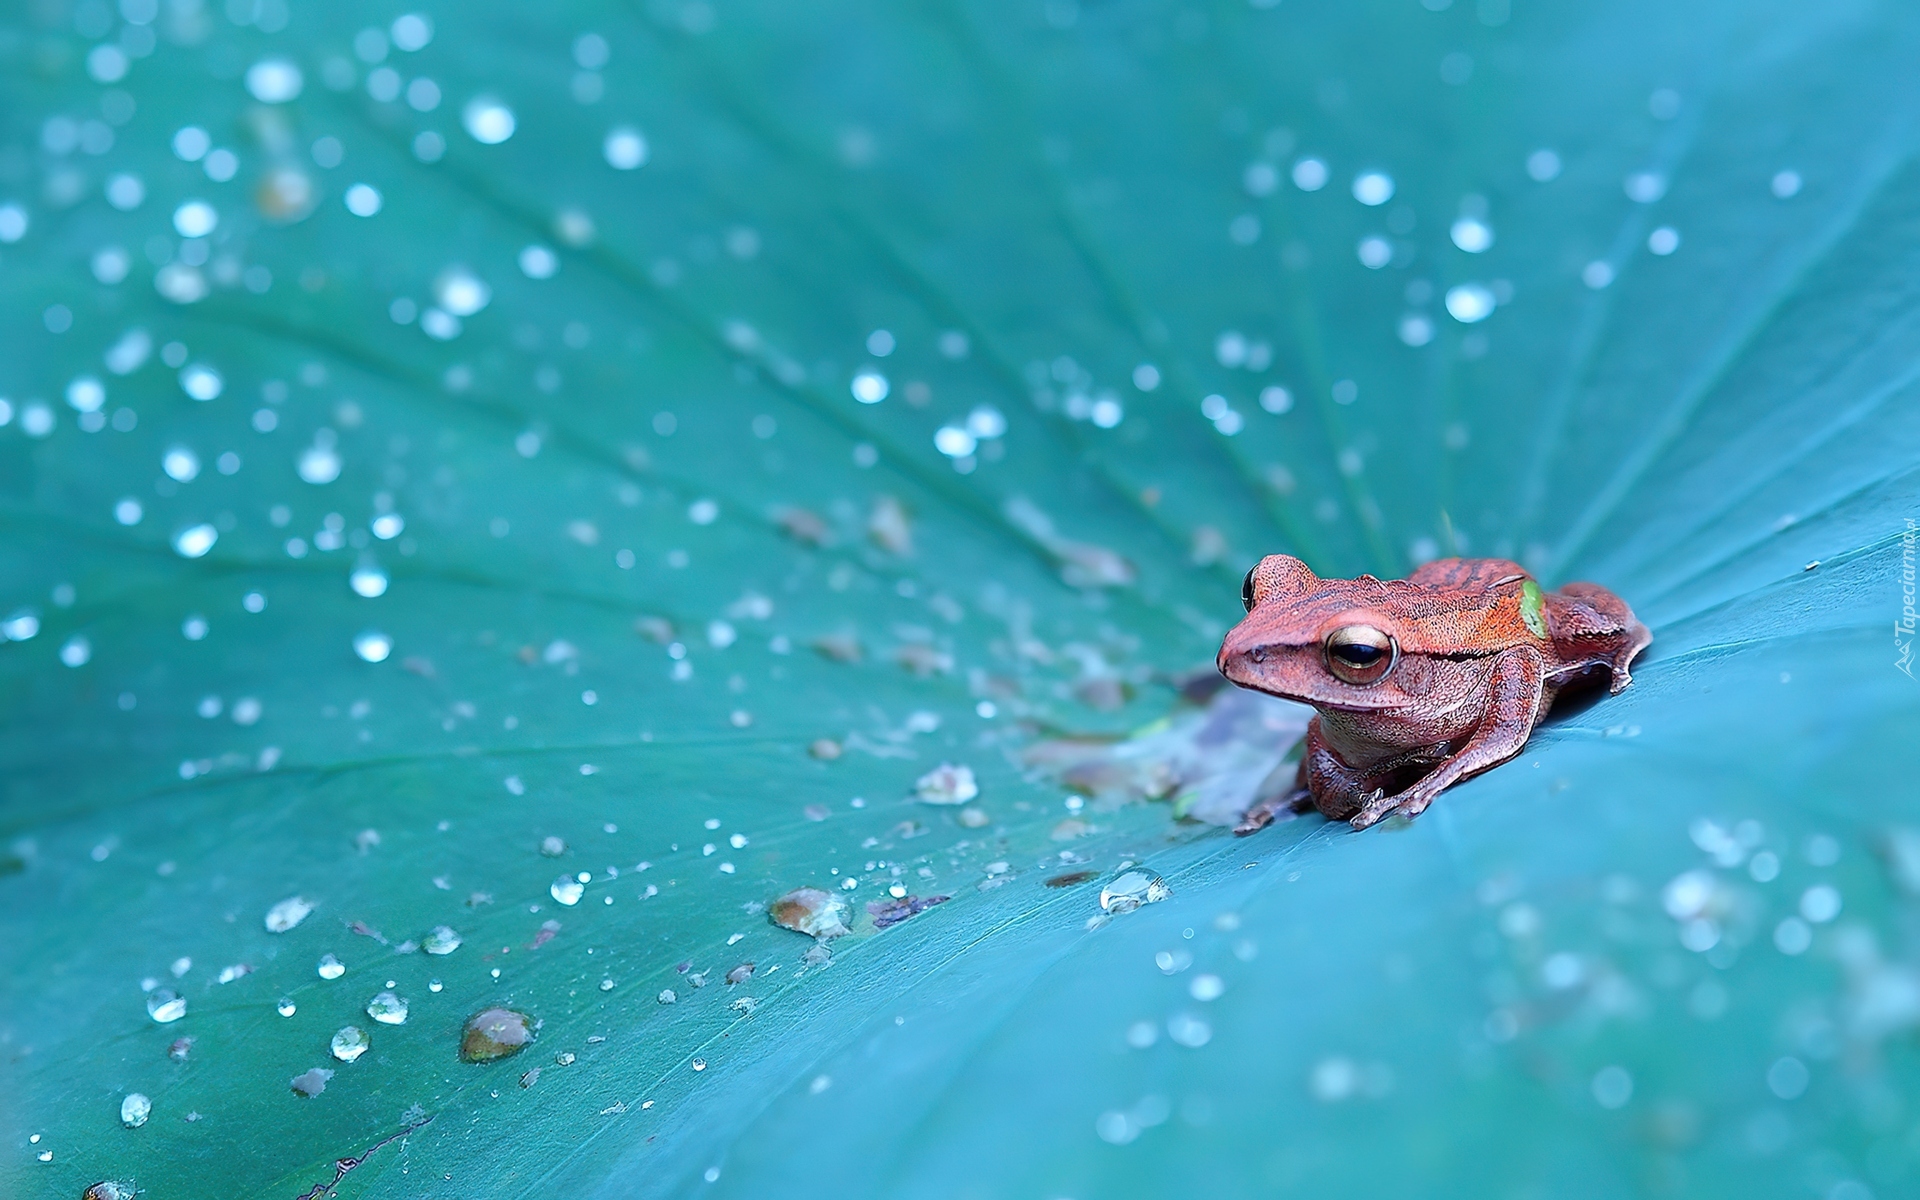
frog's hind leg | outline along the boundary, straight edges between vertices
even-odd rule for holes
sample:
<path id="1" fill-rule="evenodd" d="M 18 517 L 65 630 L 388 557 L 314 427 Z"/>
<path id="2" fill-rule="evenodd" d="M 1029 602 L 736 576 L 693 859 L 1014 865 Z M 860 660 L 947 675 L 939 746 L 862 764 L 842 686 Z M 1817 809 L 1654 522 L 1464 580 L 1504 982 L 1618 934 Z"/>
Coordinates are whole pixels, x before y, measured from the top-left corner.
<path id="1" fill-rule="evenodd" d="M 1588 638 L 1606 638 L 1617 643 L 1615 651 L 1604 659 L 1610 671 L 1609 694 L 1618 694 L 1631 684 L 1630 664 L 1652 640 L 1651 632 L 1634 615 L 1624 600 L 1606 588 L 1591 583 L 1575 582 L 1564 585 L 1553 597 L 1547 608 L 1551 635 L 1556 642 L 1578 644 Z"/>

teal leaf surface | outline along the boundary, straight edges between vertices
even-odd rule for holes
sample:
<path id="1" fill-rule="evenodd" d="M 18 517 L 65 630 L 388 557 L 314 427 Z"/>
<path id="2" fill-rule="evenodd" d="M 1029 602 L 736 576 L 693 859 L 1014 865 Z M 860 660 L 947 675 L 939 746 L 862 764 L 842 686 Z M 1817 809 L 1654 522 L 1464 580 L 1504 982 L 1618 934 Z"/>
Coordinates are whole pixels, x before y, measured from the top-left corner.
<path id="1" fill-rule="evenodd" d="M 1919 13 L 1893 4 L 1156 3 L 504 5 L 48 0 L 0 17 L 0 1192 L 74 1197 L 109 1179 L 156 1197 L 1380 1195 L 1902 1195 L 1920 1169 L 1920 799 L 1913 767 L 1914 521 L 1920 514 Z M 1437 554 L 1494 554 L 1617 590 L 1656 634 L 1628 692 L 1560 715 L 1514 761 L 1364 835 L 1309 817 L 1236 840 L 1220 825 L 1297 738 L 1302 710 L 1203 687 L 1248 566 L 1280 550 L 1329 575 L 1399 575 Z M 528 1014 L 534 1038 L 508 1058 L 461 1061 L 467 1019 L 497 1006 Z M 839 899 L 850 933 L 818 943 L 769 916 L 798 887 Z M 1101 892 L 1135 869 L 1172 892 L 1134 911 L 1102 912 Z"/>

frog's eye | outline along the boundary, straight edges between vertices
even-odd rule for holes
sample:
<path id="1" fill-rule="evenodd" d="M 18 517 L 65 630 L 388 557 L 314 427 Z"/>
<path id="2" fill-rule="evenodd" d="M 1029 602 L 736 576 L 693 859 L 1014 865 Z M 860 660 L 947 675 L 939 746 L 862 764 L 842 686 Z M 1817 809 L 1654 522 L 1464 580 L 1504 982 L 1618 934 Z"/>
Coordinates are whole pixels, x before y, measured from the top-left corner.
<path id="1" fill-rule="evenodd" d="M 1377 683 L 1389 674 L 1397 661 L 1399 647 L 1391 636 L 1376 628 L 1364 625 L 1352 625 L 1339 628 L 1326 638 L 1325 651 L 1328 667 L 1336 677 L 1348 683 L 1362 686 Z"/>
<path id="2" fill-rule="evenodd" d="M 1243 580 L 1241 592 L 1244 609 L 1250 613 L 1255 606 L 1255 573 L 1258 569 L 1257 565 L 1249 570 Z"/>

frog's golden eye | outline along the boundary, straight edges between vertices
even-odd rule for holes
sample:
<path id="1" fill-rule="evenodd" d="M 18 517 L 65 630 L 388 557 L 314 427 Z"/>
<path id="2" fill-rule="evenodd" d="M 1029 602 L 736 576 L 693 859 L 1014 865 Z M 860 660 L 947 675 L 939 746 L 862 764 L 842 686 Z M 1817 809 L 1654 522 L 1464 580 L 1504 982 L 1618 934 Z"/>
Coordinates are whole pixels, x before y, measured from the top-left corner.
<path id="1" fill-rule="evenodd" d="M 1255 572 L 1259 568 L 1255 567 L 1250 569 L 1244 578 L 1241 592 L 1244 609 L 1250 613 L 1255 606 Z"/>
<path id="2" fill-rule="evenodd" d="M 1397 661 L 1398 647 L 1394 638 L 1379 629 L 1364 624 L 1340 627 L 1327 637 L 1325 644 L 1326 661 L 1330 671 L 1338 678 L 1350 684 L 1365 686 L 1379 682 L 1389 674 Z"/>

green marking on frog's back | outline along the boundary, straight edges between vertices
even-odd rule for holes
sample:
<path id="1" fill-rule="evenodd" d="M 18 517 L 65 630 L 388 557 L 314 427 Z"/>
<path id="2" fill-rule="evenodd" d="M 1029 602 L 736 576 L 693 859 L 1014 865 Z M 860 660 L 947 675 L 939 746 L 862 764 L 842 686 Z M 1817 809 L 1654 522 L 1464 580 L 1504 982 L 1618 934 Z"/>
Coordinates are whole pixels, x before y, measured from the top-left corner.
<path id="1" fill-rule="evenodd" d="M 1545 595 L 1535 580 L 1527 579 L 1522 584 L 1520 604 L 1520 614 L 1529 631 L 1542 640 L 1548 639 L 1548 628 L 1545 611 Z"/>

